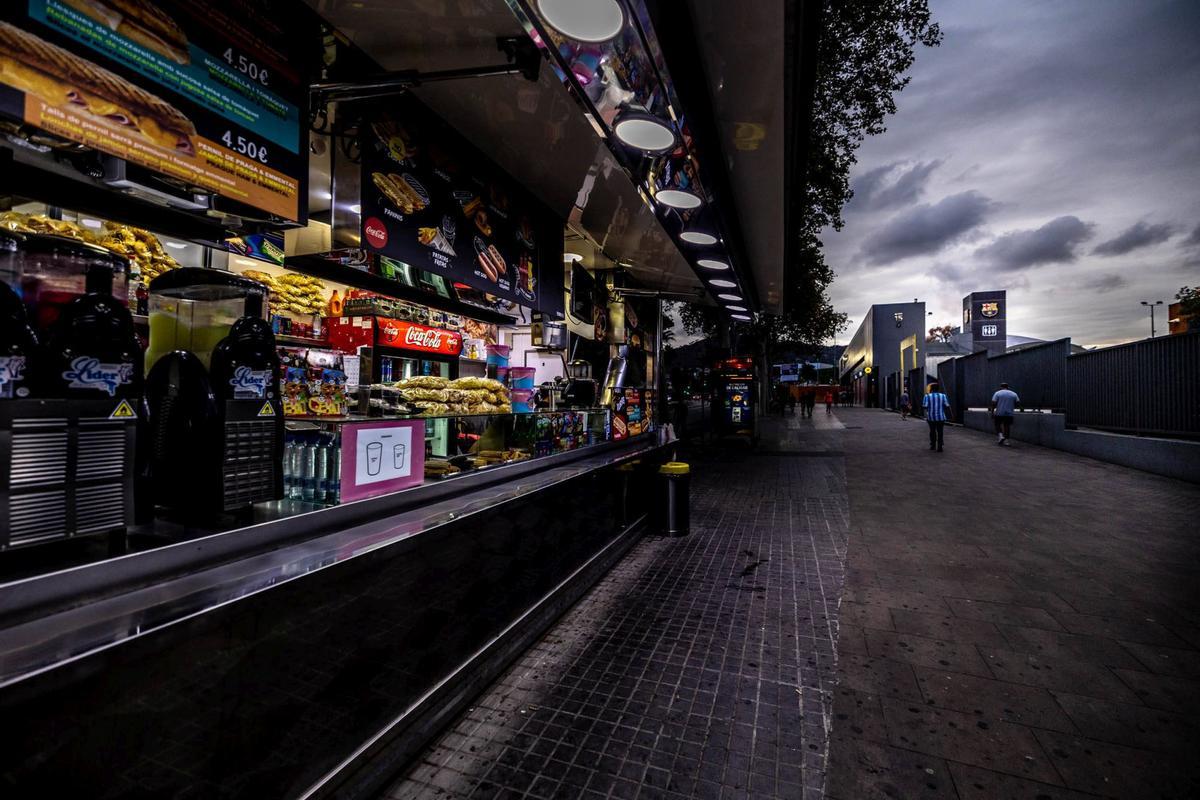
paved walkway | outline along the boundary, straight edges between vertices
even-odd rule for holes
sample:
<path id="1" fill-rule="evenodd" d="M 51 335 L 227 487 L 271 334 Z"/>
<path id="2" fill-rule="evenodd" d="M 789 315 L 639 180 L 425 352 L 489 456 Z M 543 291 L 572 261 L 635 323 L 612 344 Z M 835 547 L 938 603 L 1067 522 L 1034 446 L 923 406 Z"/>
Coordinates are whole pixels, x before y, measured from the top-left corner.
<path id="1" fill-rule="evenodd" d="M 834 617 L 841 590 L 847 526 L 845 493 L 835 420 L 815 420 L 826 430 L 814 431 L 812 424 L 789 418 L 788 426 L 809 428 L 804 450 L 780 450 L 795 435 L 773 433 L 771 454 L 754 454 L 739 440 L 694 461 L 692 534 L 685 538 L 644 537 L 626 558 L 468 711 L 386 795 L 390 798 L 470 797 L 475 798 L 820 798 L 834 685 Z"/>
<path id="2" fill-rule="evenodd" d="M 925 423 L 874 410 L 838 409 L 833 417 L 772 420 L 756 453 L 736 442 L 694 455 L 693 535 L 682 539 L 648 537 L 466 712 L 387 793 L 388 798 L 838 798 L 1180 798 L 1200 796 L 1196 753 L 1200 752 L 1200 487 L 1017 443 L 1005 450 L 984 434 L 951 428 L 942 454 L 928 452 Z"/>
<path id="3" fill-rule="evenodd" d="M 1095 795 L 1124 798 L 1197 798 L 1200 740 L 1200 487 L 1021 443 L 1002 449 L 987 435 L 957 428 L 947 430 L 945 454 L 927 451 L 927 425 L 878 411 L 842 410 L 851 524 L 846 590 L 840 610 L 839 673 L 827 794 L 845 800 L 879 797 L 930 798 L 1076 798 Z"/>

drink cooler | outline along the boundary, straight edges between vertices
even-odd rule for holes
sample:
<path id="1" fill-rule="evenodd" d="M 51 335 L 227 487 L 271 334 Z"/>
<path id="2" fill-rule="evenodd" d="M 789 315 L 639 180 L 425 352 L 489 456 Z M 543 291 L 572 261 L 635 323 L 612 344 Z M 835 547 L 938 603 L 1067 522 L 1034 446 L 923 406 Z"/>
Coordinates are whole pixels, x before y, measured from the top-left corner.
<path id="1" fill-rule="evenodd" d="M 87 535 L 122 533 L 133 520 L 134 454 L 137 422 L 136 418 L 110 418 L 123 401 L 119 399 L 49 400 L 11 400 L 0 403 L 0 550 Z"/>

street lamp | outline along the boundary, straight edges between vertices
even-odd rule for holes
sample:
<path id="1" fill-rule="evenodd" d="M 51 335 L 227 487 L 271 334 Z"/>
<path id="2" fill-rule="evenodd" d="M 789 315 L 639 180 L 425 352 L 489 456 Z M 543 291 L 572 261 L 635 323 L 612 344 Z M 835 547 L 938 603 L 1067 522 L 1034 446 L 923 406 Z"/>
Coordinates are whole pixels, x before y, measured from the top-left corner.
<path id="1" fill-rule="evenodd" d="M 1149 307 L 1151 324 L 1151 338 L 1154 338 L 1156 334 L 1155 329 L 1155 307 L 1163 304 L 1163 300 L 1159 300 L 1155 301 L 1141 301 L 1141 305 Z"/>

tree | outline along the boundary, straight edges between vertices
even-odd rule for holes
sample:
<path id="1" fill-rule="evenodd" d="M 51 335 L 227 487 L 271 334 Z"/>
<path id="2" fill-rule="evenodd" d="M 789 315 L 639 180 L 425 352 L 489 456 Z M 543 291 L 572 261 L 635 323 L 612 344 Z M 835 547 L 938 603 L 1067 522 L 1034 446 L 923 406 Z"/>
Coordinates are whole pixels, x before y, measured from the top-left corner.
<path id="1" fill-rule="evenodd" d="M 952 325 L 947 325 L 932 327 L 928 331 L 926 342 L 950 342 L 953 335 L 954 329 Z"/>
<path id="2" fill-rule="evenodd" d="M 1200 286 L 1194 287 L 1183 286 L 1174 298 L 1179 301 L 1181 306 L 1181 313 L 1190 316 L 1200 316 Z"/>

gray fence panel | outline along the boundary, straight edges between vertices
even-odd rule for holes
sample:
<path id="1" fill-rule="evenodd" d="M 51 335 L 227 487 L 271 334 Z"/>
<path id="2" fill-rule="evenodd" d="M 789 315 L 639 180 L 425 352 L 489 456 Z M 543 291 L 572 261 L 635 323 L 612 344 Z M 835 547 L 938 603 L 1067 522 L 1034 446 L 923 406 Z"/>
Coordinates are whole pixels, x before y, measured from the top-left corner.
<path id="1" fill-rule="evenodd" d="M 1066 360 L 1067 424 L 1144 434 L 1200 436 L 1200 333 L 1187 333 L 1145 340 L 1069 356 Z"/>
<path id="2" fill-rule="evenodd" d="M 937 365 L 937 377 L 943 392 L 948 396 L 955 420 L 963 420 L 962 382 L 961 378 L 963 367 L 959 358 L 945 360 Z"/>
<path id="3" fill-rule="evenodd" d="M 961 382 L 961 397 L 963 409 L 986 407 L 995 389 L 987 389 L 991 384 L 988 366 L 988 357 L 986 351 L 982 351 L 956 360 L 962 365 Z"/>
<path id="4" fill-rule="evenodd" d="M 922 404 L 924 395 L 926 381 L 925 378 L 925 371 L 923 367 L 919 367 L 908 371 L 907 377 L 908 381 L 910 398 L 914 415 L 923 416 Z"/>
<path id="5" fill-rule="evenodd" d="M 1066 405 L 1066 361 L 1070 351 L 1070 338 L 1050 342 L 987 358 L 987 384 L 985 393 L 988 401 L 1001 382 L 1007 382 L 1020 398 L 1019 408 L 1061 411 Z"/>

